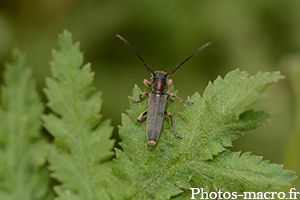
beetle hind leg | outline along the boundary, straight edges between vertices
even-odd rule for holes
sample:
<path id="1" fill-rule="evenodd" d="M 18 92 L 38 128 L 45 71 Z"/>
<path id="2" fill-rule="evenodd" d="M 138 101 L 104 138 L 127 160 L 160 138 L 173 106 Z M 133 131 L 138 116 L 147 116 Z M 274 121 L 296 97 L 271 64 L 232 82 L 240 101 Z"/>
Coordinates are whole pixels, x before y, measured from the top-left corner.
<path id="1" fill-rule="evenodd" d="M 174 131 L 172 117 L 170 113 L 166 111 L 165 110 L 165 115 L 169 117 L 170 119 L 171 128 L 171 132 L 173 133 L 176 138 L 182 139 L 182 137 L 178 136 Z"/>
<path id="2" fill-rule="evenodd" d="M 146 118 L 147 111 L 143 112 L 138 118 L 137 121 L 140 122 L 144 121 Z"/>

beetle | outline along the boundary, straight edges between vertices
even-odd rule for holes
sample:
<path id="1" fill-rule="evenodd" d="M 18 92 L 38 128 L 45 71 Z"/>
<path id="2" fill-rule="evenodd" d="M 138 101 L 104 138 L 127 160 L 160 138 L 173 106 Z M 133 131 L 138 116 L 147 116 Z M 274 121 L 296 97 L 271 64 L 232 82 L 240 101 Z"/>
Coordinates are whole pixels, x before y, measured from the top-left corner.
<path id="1" fill-rule="evenodd" d="M 170 118 L 171 131 L 176 138 L 183 139 L 174 132 L 172 116 L 169 112 L 165 110 L 167 102 L 168 102 L 168 98 L 175 98 L 181 102 L 187 104 L 193 104 L 193 102 L 185 101 L 176 96 L 172 94 L 166 93 L 167 87 L 172 83 L 172 79 L 168 79 L 169 75 L 174 73 L 177 70 L 186 62 L 201 50 L 213 42 L 208 42 L 199 48 L 192 54 L 174 69 L 168 72 L 160 71 L 155 71 L 147 66 L 146 62 L 142 58 L 128 41 L 119 35 L 115 35 L 131 48 L 134 52 L 139 58 L 148 71 L 152 73 L 152 80 L 151 82 L 145 79 L 144 78 L 143 83 L 151 89 L 151 92 L 144 92 L 139 95 L 139 99 L 131 101 L 135 102 L 139 102 L 143 100 L 142 97 L 147 96 L 148 106 L 147 110 L 140 115 L 137 120 L 139 122 L 144 121 L 147 114 L 147 126 L 146 130 L 147 134 L 147 142 L 149 146 L 154 146 L 158 140 L 161 130 L 164 114 Z"/>

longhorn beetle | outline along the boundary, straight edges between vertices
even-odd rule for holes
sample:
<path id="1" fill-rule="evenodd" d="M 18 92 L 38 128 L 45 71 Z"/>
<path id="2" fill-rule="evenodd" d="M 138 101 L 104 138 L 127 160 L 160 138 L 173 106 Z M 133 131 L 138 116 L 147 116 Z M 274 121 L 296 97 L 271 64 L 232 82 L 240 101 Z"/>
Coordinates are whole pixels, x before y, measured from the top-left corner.
<path id="1" fill-rule="evenodd" d="M 160 134 L 162 125 L 163 118 L 164 114 L 170 118 L 171 130 L 176 138 L 182 139 L 182 137 L 178 136 L 174 131 L 173 127 L 173 123 L 171 115 L 168 111 L 165 110 L 166 105 L 169 97 L 178 99 L 180 102 L 188 104 L 193 104 L 193 102 L 185 101 L 174 95 L 166 93 L 167 87 L 172 83 L 172 79 L 167 79 L 169 75 L 173 73 L 178 69 L 186 62 L 201 50 L 213 42 L 210 42 L 205 44 L 199 48 L 192 54 L 174 69 L 168 72 L 160 71 L 155 71 L 148 67 L 147 65 L 131 44 L 120 35 L 115 35 L 119 38 L 126 44 L 130 47 L 139 58 L 148 71 L 152 73 L 152 81 L 150 82 L 144 78 L 143 82 L 145 85 L 151 88 L 151 92 L 144 92 L 140 94 L 138 100 L 133 100 L 133 102 L 139 102 L 143 100 L 142 97 L 147 95 L 148 103 L 148 109 L 139 116 L 137 120 L 139 122 L 144 121 L 147 114 L 147 141 L 148 145 L 153 146 L 155 145 L 157 141 Z"/>

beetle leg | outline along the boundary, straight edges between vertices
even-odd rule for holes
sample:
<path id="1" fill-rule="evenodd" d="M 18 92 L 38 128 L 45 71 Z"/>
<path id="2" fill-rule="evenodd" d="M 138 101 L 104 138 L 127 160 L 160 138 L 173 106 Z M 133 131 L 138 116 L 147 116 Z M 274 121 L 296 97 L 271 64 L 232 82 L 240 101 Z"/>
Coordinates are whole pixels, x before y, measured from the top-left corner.
<path id="1" fill-rule="evenodd" d="M 193 104 L 193 102 L 185 101 L 176 96 L 172 94 L 168 94 L 167 93 L 168 97 L 172 98 L 176 98 L 178 100 L 183 103 L 189 104 Z"/>
<path id="2" fill-rule="evenodd" d="M 172 118 L 170 113 L 166 111 L 163 113 L 166 113 L 164 114 L 170 118 L 171 130 L 175 137 L 181 139 L 183 138 L 179 136 L 174 132 L 174 131 Z"/>
<path id="3" fill-rule="evenodd" d="M 146 92 L 144 92 L 139 95 L 139 99 L 137 100 L 131 100 L 134 102 L 139 102 L 143 100 L 141 97 L 143 96 L 147 96 L 149 94 Z"/>
<path id="4" fill-rule="evenodd" d="M 144 79 L 143 82 L 146 86 L 150 87 L 151 85 L 151 83 L 146 79 Z"/>
<path id="5" fill-rule="evenodd" d="M 137 121 L 140 122 L 144 121 L 146 118 L 146 116 L 145 116 L 147 113 L 147 111 L 143 112 L 138 118 Z"/>
<path id="6" fill-rule="evenodd" d="M 167 82 L 167 84 L 168 86 L 172 84 L 173 80 L 172 79 L 168 79 Z"/>

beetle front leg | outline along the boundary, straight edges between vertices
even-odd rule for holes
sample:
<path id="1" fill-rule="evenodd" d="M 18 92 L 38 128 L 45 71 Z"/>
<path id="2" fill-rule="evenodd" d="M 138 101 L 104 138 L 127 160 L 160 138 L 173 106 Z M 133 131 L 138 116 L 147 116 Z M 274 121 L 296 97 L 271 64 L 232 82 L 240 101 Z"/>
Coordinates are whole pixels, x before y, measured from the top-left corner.
<path id="1" fill-rule="evenodd" d="M 139 102 L 143 100 L 142 97 L 142 96 L 146 96 L 149 94 L 146 92 L 144 92 L 139 95 L 139 99 L 137 100 L 131 100 L 134 102 Z"/>
<path id="2" fill-rule="evenodd" d="M 151 83 L 146 79 L 144 79 L 143 82 L 147 87 L 150 87 L 151 85 Z"/>
<path id="3" fill-rule="evenodd" d="M 175 98 L 181 102 L 187 104 L 193 104 L 193 102 L 187 101 L 185 101 L 176 96 L 172 94 L 168 94 L 167 93 L 168 97 L 173 98 Z"/>
<path id="4" fill-rule="evenodd" d="M 137 121 L 140 122 L 144 121 L 146 118 L 147 111 L 143 112 L 138 118 Z"/>
<path id="5" fill-rule="evenodd" d="M 175 137 L 181 139 L 183 138 L 179 136 L 174 132 L 172 117 L 170 113 L 166 111 L 163 113 L 166 113 L 164 114 L 170 118 L 171 130 Z"/>

